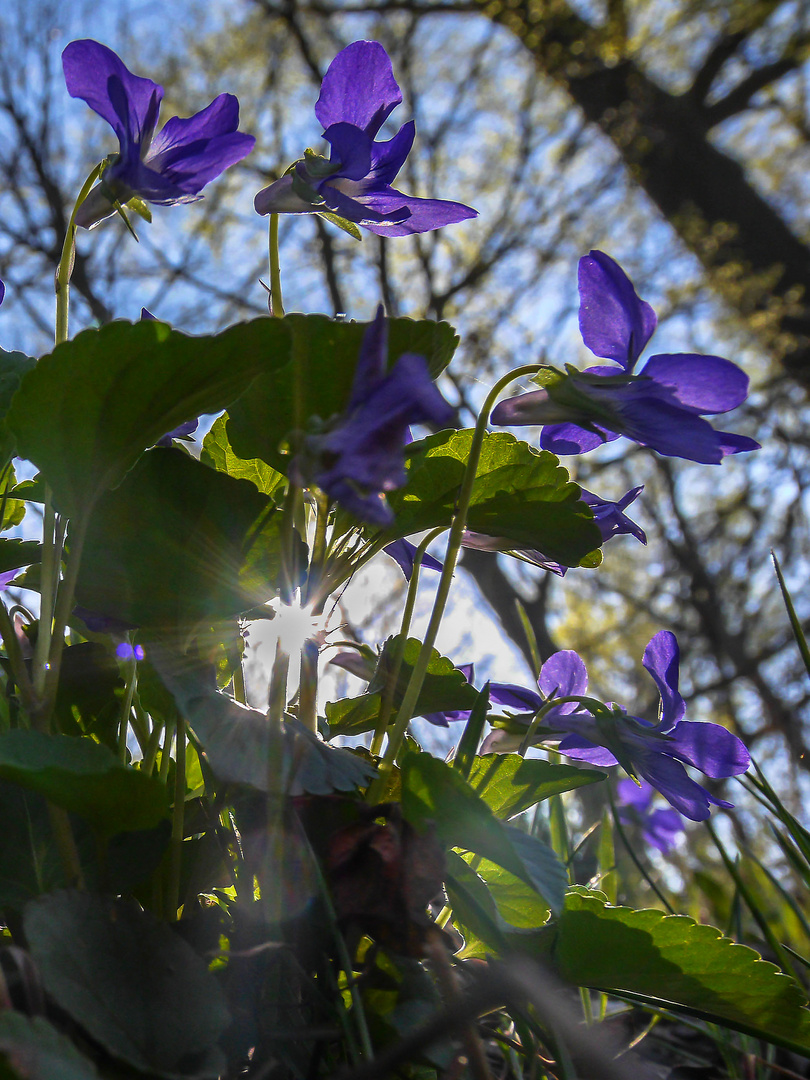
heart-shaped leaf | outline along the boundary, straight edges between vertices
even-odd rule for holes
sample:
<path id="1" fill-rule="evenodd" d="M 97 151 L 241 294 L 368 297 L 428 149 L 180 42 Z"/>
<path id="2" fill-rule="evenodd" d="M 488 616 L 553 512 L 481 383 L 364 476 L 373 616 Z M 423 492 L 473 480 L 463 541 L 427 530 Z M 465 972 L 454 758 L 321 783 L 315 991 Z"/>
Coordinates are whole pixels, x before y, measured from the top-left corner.
<path id="1" fill-rule="evenodd" d="M 36 464 L 53 491 L 55 503 L 62 512 L 73 517 L 91 509 L 99 495 L 118 484 L 143 451 L 181 423 L 207 412 L 219 412 L 242 393 L 258 373 L 289 362 L 289 332 L 278 319 L 264 318 L 230 327 L 220 334 L 192 337 L 174 330 L 162 322 L 146 320 L 134 324 L 119 321 L 84 331 L 46 356 L 24 377 L 8 412 L 7 425 L 17 441 L 18 453 Z"/>
<path id="2" fill-rule="evenodd" d="M 250 392 L 229 408 L 227 431 L 234 453 L 246 460 L 258 458 L 285 473 L 290 459 L 280 444 L 291 431 L 305 428 L 313 416 L 325 420 L 344 411 L 348 403 L 363 336 L 369 323 L 339 322 L 322 315 L 290 314 L 280 321 L 292 334 L 292 359 L 288 365 L 260 377 L 252 384 Z M 390 367 L 405 352 L 424 355 L 433 378 L 437 377 L 449 363 L 459 339 L 451 326 L 444 322 L 398 318 L 388 320 L 388 354 Z"/>
<path id="3" fill-rule="evenodd" d="M 80 606 L 137 626 L 166 628 L 231 617 L 269 599 L 275 592 L 281 561 L 280 511 L 247 480 L 237 480 L 199 463 L 180 450 L 159 448 L 146 453 L 122 484 L 101 498 L 90 520 L 76 592 Z"/>
<path id="4" fill-rule="evenodd" d="M 499 432 L 485 435 L 466 524 L 470 530 L 511 541 L 518 547 L 537 549 L 548 558 L 567 566 L 576 566 L 602 544 L 601 535 L 589 507 L 579 500 L 580 490 L 553 454 L 536 450 L 507 433 Z M 389 532 L 391 539 L 450 524 L 462 482 L 474 434 L 469 430 L 440 432 L 409 447 L 406 486 L 388 494 L 388 501 L 397 517 Z"/>

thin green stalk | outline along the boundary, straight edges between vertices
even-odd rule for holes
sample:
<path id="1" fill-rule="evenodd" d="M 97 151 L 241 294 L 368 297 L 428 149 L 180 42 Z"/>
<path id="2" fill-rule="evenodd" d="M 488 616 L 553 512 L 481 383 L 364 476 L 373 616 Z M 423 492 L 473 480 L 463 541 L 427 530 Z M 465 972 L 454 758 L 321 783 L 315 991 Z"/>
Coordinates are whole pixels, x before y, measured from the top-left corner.
<path id="1" fill-rule="evenodd" d="M 57 848 L 68 888 L 85 889 L 84 880 L 77 848 L 67 811 L 63 808 L 48 802 L 47 806 L 52 834 Z"/>
<path id="2" fill-rule="evenodd" d="M 298 701 L 298 720 L 314 734 L 317 734 L 318 661 L 319 657 L 319 648 L 317 640 L 309 639 L 302 645 L 300 663 L 300 675 Z"/>
<path id="3" fill-rule="evenodd" d="M 136 685 L 132 703 L 132 710 L 130 716 L 130 724 L 137 740 L 141 751 L 142 757 L 145 756 L 151 737 L 151 732 L 148 719 L 148 715 L 140 704 L 139 696 Z"/>
<path id="4" fill-rule="evenodd" d="M 353 1011 L 363 1055 L 369 1062 L 374 1059 L 373 1047 L 362 998 L 354 972 L 353 964 L 347 948 L 345 940 L 338 924 L 337 916 L 323 871 L 316 855 L 308 844 L 311 864 L 317 880 L 321 899 L 325 909 L 328 922 L 336 947 L 339 962 L 345 973 L 352 1001 Z"/>
<path id="5" fill-rule="evenodd" d="M 270 680 L 268 709 L 267 716 L 270 721 L 282 722 L 287 702 L 287 683 L 289 668 L 289 655 L 284 649 L 279 638 L 276 649 Z"/>
<path id="6" fill-rule="evenodd" d="M 732 878 L 739 893 L 757 924 L 765 940 L 769 945 L 778 963 L 786 974 L 795 974 L 791 961 L 773 932 L 765 915 L 760 909 L 753 895 L 742 878 L 738 868 L 727 852 L 724 845 L 717 835 L 709 819 L 705 823 L 707 830 L 719 853 L 728 872 Z"/>
<path id="7" fill-rule="evenodd" d="M 316 496 L 317 508 L 314 534 L 304 602 L 312 605 L 314 615 L 322 612 L 325 599 L 322 588 L 322 579 L 327 550 L 327 537 L 329 506 L 329 500 L 322 492 Z"/>
<path id="8" fill-rule="evenodd" d="M 296 554 L 296 541 L 295 519 L 298 505 L 302 500 L 301 489 L 289 480 L 285 494 L 280 538 L 282 559 L 281 590 L 281 602 L 288 604 L 292 601 L 298 581 L 298 570 Z"/>
<path id="9" fill-rule="evenodd" d="M 175 745 L 175 769 L 174 802 L 172 813 L 172 828 L 169 852 L 169 869 L 165 911 L 168 921 L 176 921 L 179 903 L 184 835 L 184 818 L 186 787 L 186 735 L 185 722 L 182 717 L 178 717 L 176 728 Z"/>
<path id="10" fill-rule="evenodd" d="M 246 690 L 243 665 L 241 655 L 233 674 L 233 691 L 235 700 L 243 704 L 247 704 Z"/>
<path id="11" fill-rule="evenodd" d="M 103 163 L 99 163 L 90 174 L 81 189 L 70 217 L 55 278 L 56 306 L 55 335 L 55 345 L 68 340 L 69 294 L 69 284 L 75 260 L 75 241 L 76 229 L 75 220 L 78 210 L 89 194 L 100 174 Z"/>
<path id="12" fill-rule="evenodd" d="M 375 791 L 383 791 L 406 732 L 409 720 L 418 699 L 447 602 L 460 549 L 483 443 L 491 410 L 505 387 L 515 380 L 537 372 L 540 365 L 528 365 L 517 369 L 500 379 L 489 393 L 476 423 L 456 511 L 452 520 L 443 569 L 426 635 L 402 702 L 397 722 L 390 734 L 378 776 L 372 787 Z"/>
<path id="13" fill-rule="evenodd" d="M 380 712 L 371 746 L 371 755 L 379 756 L 393 707 L 393 701 L 402 665 L 406 643 L 416 602 L 422 557 L 430 544 L 445 530 L 441 527 L 430 532 L 417 546 L 414 556 L 414 564 L 409 584 L 397 642 L 383 695 Z"/>
<path id="14" fill-rule="evenodd" d="M 279 245 L 279 214 L 270 214 L 269 227 L 269 262 L 270 284 L 271 314 L 276 317 L 283 317 L 285 313 L 283 305 L 280 270 Z"/>
<path id="15" fill-rule="evenodd" d="M 133 654 L 128 663 L 127 682 L 119 721 L 118 752 L 120 760 L 125 764 L 127 759 L 127 735 L 129 727 L 135 690 L 137 685 L 137 662 Z"/>
<path id="16" fill-rule="evenodd" d="M 65 574 L 58 591 L 55 608 L 44 694 L 37 718 L 44 731 L 48 727 L 54 707 L 58 686 L 64 643 L 64 635 L 70 613 L 73 607 L 74 592 L 80 566 L 89 515 L 85 514 L 71 523 L 69 556 Z"/>
<path id="17" fill-rule="evenodd" d="M 304 598 L 304 603 L 310 605 L 313 615 L 321 615 L 327 595 L 322 588 L 323 571 L 326 558 L 329 499 L 321 493 L 317 497 L 317 509 L 311 555 Z M 298 720 L 314 734 L 317 732 L 318 669 L 319 647 L 317 640 L 308 639 L 301 649 L 298 712 Z"/>
<path id="18" fill-rule="evenodd" d="M 159 722 L 155 721 L 151 732 L 149 738 L 141 766 L 141 770 L 148 776 L 152 775 L 158 751 L 160 747 L 163 728 Z"/>
<path id="19" fill-rule="evenodd" d="M 660 901 L 671 915 L 675 915 L 675 910 L 656 884 L 636 854 L 628 838 L 625 830 L 619 818 L 618 810 L 615 804 L 612 790 L 609 786 L 608 791 L 613 819 L 614 827 L 631 859 L 639 872 Z"/>
<path id="20" fill-rule="evenodd" d="M 60 658 L 63 644 L 51 622 L 55 607 L 61 559 L 61 542 L 57 543 L 54 511 L 50 489 L 46 484 L 43 524 L 43 537 L 41 571 L 41 603 L 38 638 L 35 648 L 33 682 L 36 696 L 46 700 L 35 704 L 31 721 L 41 730 L 47 730 L 52 706 L 49 702 L 48 683 L 52 683 L 53 644 L 56 640 Z M 55 342 L 56 346 L 68 340 L 69 310 L 69 284 L 75 260 L 76 214 L 101 173 L 102 162 L 91 171 L 80 191 L 70 217 L 55 278 L 56 313 L 55 318 Z M 65 618 L 61 628 L 64 633 Z"/>
<path id="21" fill-rule="evenodd" d="M 167 783 L 171 759 L 171 745 L 173 737 L 173 731 L 169 724 L 164 728 L 163 741 L 161 748 L 161 757 L 158 775 L 160 780 L 165 784 Z"/>
<path id="22" fill-rule="evenodd" d="M 61 561 L 61 546 L 56 543 L 56 517 L 50 489 L 46 487 L 43 521 L 42 557 L 40 567 L 41 597 L 39 622 L 32 667 L 35 693 L 41 697 L 44 692 L 47 670 L 47 659 L 50 653 L 52 624 L 55 598 Z"/>

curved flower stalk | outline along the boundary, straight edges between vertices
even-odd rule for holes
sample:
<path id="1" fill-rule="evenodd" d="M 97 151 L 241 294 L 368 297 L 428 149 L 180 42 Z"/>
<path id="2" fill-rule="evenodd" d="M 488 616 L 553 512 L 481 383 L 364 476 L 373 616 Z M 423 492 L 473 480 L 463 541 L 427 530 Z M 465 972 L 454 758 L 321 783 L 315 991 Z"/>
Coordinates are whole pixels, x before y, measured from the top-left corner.
<path id="1" fill-rule="evenodd" d="M 404 353 L 387 373 L 387 325 L 381 305 L 363 338 L 348 407 L 345 412 L 326 433 L 306 437 L 303 450 L 291 462 L 290 476 L 298 486 L 317 485 L 333 502 L 337 502 L 361 520 L 385 528 L 394 518 L 383 494 L 405 484 L 404 450 L 409 440 L 411 424 L 429 422 L 441 427 L 454 424 L 455 410 L 444 399 L 432 381 L 424 357 Z"/>
<path id="2" fill-rule="evenodd" d="M 389 141 L 375 141 L 382 125 L 403 98 L 394 76 L 391 61 L 382 45 L 373 41 L 357 41 L 343 49 L 332 61 L 323 80 L 315 111 L 331 149 L 328 160 L 309 151 L 283 177 L 255 195 L 254 205 L 258 214 L 329 212 L 381 236 L 399 236 L 427 232 L 478 215 L 475 210 L 461 203 L 405 195 L 391 186 L 412 148 L 416 125 L 410 120 Z"/>
<path id="3" fill-rule="evenodd" d="M 499 729 L 488 735 L 480 753 L 511 751 L 523 743 L 533 715 L 542 710 L 538 732 L 533 743 L 561 736 L 558 750 L 569 757 L 601 766 L 622 765 L 631 775 L 643 778 L 686 817 L 699 822 L 708 818 L 711 804 L 730 808 L 733 804 L 716 798 L 688 776 L 683 764 L 693 766 L 711 778 L 724 778 L 745 772 L 751 763 L 748 751 L 739 739 L 720 725 L 684 720 L 686 705 L 678 690 L 679 650 L 674 634 L 662 630 L 649 641 L 642 662 L 658 687 L 660 698 L 658 722 L 628 715 L 622 707 L 613 705 L 594 712 L 580 700 L 587 694 L 588 678 L 584 662 L 574 650 L 557 652 L 543 665 L 537 682 L 541 693 L 509 684 L 491 684 L 490 700 L 520 713 L 511 719 L 526 726 L 525 734 L 511 734 Z"/>
<path id="4" fill-rule="evenodd" d="M 156 133 L 163 88 L 151 80 L 133 75 L 113 51 L 94 40 L 85 39 L 71 42 L 61 55 L 69 95 L 83 100 L 112 127 L 119 141 L 119 149 L 103 172 L 101 181 L 90 193 L 76 214 L 75 224 L 90 229 L 133 198 L 160 205 L 172 205 L 201 199 L 201 188 L 252 151 L 256 139 L 238 131 L 239 103 L 232 94 L 220 94 L 207 108 L 187 119 L 173 117 Z"/>
<path id="5" fill-rule="evenodd" d="M 732 361 L 716 356 L 689 354 L 662 354 L 651 357 L 637 375 L 633 369 L 658 324 L 652 308 L 638 297 L 628 277 L 615 261 L 600 251 L 592 251 L 579 262 L 580 328 L 585 345 L 598 357 L 615 361 L 620 369 L 597 365 L 582 372 L 568 366 L 567 374 L 548 366 L 534 379 L 545 388 L 502 401 L 492 412 L 492 423 L 505 426 L 544 425 L 540 446 L 558 455 L 584 453 L 623 435 L 664 455 L 709 464 L 719 464 L 726 455 L 759 449 L 759 443 L 747 437 L 715 430 L 704 416 L 727 412 L 744 403 L 748 392 L 748 378 Z"/>

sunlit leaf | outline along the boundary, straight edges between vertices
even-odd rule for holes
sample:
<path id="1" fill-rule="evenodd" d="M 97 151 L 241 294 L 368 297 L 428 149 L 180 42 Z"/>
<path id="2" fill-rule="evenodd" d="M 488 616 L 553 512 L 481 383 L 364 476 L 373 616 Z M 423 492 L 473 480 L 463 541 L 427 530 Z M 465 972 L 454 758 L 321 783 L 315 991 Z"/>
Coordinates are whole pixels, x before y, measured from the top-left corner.
<path id="1" fill-rule="evenodd" d="M 603 780 L 606 774 L 590 769 L 583 769 L 533 758 L 527 759 L 515 754 L 492 754 L 475 758 L 469 778 L 470 784 L 498 818 L 509 818 L 552 796 Z"/>
<path id="2" fill-rule="evenodd" d="M 102 496 L 91 518 L 76 590 L 78 603 L 85 608 L 141 627 L 170 627 L 232 616 L 270 599 L 276 591 L 281 559 L 280 511 L 247 480 L 238 480 L 200 464 L 179 449 L 156 449 L 147 453 L 117 489 Z"/>
<path id="3" fill-rule="evenodd" d="M 357 734 L 374 729 L 379 716 L 385 687 L 398 637 L 391 637 L 385 644 L 368 692 L 358 697 L 327 704 L 325 710 L 332 734 Z M 473 709 L 478 699 L 478 693 L 449 659 L 442 656 L 433 648 L 421 691 L 411 716 L 419 716 L 427 713 Z M 402 700 L 423 643 L 414 638 L 407 640 L 394 696 L 394 705 L 391 716 L 392 723 L 397 717 L 397 705 Z"/>
<path id="4" fill-rule="evenodd" d="M 553 454 L 536 450 L 507 433 L 499 432 L 485 435 L 467 520 L 469 530 L 513 541 L 517 545 L 540 550 L 547 557 L 566 566 L 577 566 L 603 542 L 590 509 L 579 500 L 579 489 Z M 443 431 L 414 444 L 407 462 L 408 478 L 405 486 L 386 496 L 397 517 L 389 532 L 392 539 L 451 523 L 474 435 L 470 429 L 456 432 Z"/>
<path id="5" fill-rule="evenodd" d="M 551 848 L 538 839 L 498 820 L 475 791 L 452 766 L 430 755 L 410 752 L 402 763 L 402 804 L 404 817 L 418 827 L 433 822 L 438 836 L 449 846 L 465 849 L 490 860 L 536 890 L 552 910 L 561 910 L 567 882 L 566 871 Z"/>
<path id="6" fill-rule="evenodd" d="M 810 1049 L 810 1011 L 805 1008 L 806 996 L 795 982 L 749 948 L 724 937 L 718 929 L 698 924 L 686 916 L 668 916 L 656 910 L 634 911 L 625 907 L 611 907 L 600 898 L 571 892 L 560 920 L 554 951 L 555 961 L 563 977 L 578 985 L 620 993 L 640 1001 L 685 1012 L 807 1054 Z"/>
<path id="7" fill-rule="evenodd" d="M 279 320 L 264 318 L 233 326 L 218 335 L 190 337 L 159 321 L 145 320 L 135 324 L 119 321 L 84 331 L 46 356 L 25 377 L 9 409 L 8 425 L 17 442 L 18 453 L 36 464 L 53 491 L 57 508 L 71 516 L 90 509 L 102 492 L 118 484 L 143 451 L 181 423 L 206 412 L 218 412 L 243 393 L 258 372 L 289 361 L 289 334 Z"/>

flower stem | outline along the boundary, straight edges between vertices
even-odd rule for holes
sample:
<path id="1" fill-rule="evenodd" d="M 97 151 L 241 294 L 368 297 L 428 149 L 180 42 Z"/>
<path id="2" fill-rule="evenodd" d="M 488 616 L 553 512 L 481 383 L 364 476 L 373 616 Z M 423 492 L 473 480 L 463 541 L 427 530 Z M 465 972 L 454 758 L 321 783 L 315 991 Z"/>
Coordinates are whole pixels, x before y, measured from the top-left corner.
<path id="1" fill-rule="evenodd" d="M 180 899 L 179 895 L 184 836 L 184 817 L 186 786 L 185 764 L 186 750 L 186 739 L 185 722 L 182 716 L 178 716 L 175 737 L 175 769 L 174 802 L 172 814 L 172 830 L 170 842 L 170 853 L 169 876 L 166 897 L 165 913 L 168 921 L 176 922 Z"/>
<path id="2" fill-rule="evenodd" d="M 102 165 L 101 162 L 90 174 L 81 189 L 70 217 L 55 278 L 56 305 L 55 344 L 58 345 L 68 340 L 69 294 L 69 284 L 75 261 L 76 214 L 101 173 Z"/>
<path id="3" fill-rule="evenodd" d="M 381 708 L 370 750 L 373 756 L 378 756 L 382 749 L 383 741 L 393 706 L 393 700 L 401 669 L 406 644 L 416 600 L 422 558 L 431 542 L 443 532 L 445 528 L 441 527 L 430 532 L 419 544 L 414 555 L 414 563 L 401 622 L 400 631 L 381 703 Z"/>
<path id="4" fill-rule="evenodd" d="M 41 602 L 38 635 L 33 664 L 33 684 L 36 697 L 41 699 L 45 692 L 49 674 L 49 660 L 56 629 L 52 624 L 61 560 L 61 536 L 57 537 L 56 520 L 50 488 L 46 483 L 44 505 L 41 574 Z M 55 346 L 67 342 L 69 321 L 69 285 L 75 261 L 76 214 L 101 173 L 102 163 L 93 169 L 81 188 L 69 220 L 55 277 L 56 312 L 55 317 Z M 40 701 L 33 706 L 37 718 L 31 717 L 35 725 L 47 724 L 50 718 L 50 709 Z M 56 638 L 61 654 L 62 643 Z"/>
<path id="5" fill-rule="evenodd" d="M 284 311 L 281 285 L 279 247 L 279 214 L 272 213 L 269 219 L 269 259 L 271 314 L 275 317 L 284 317 Z"/>
<path id="6" fill-rule="evenodd" d="M 398 711 L 398 719 L 390 734 L 378 776 L 370 789 L 376 794 L 384 789 L 402 743 L 422 686 L 446 605 L 460 549 L 479 461 L 490 413 L 503 389 L 511 382 L 539 371 L 539 365 L 527 365 L 511 372 L 498 381 L 488 395 L 477 421 L 471 444 L 463 481 L 450 531 L 443 569 L 426 635 L 402 702 Z"/>

